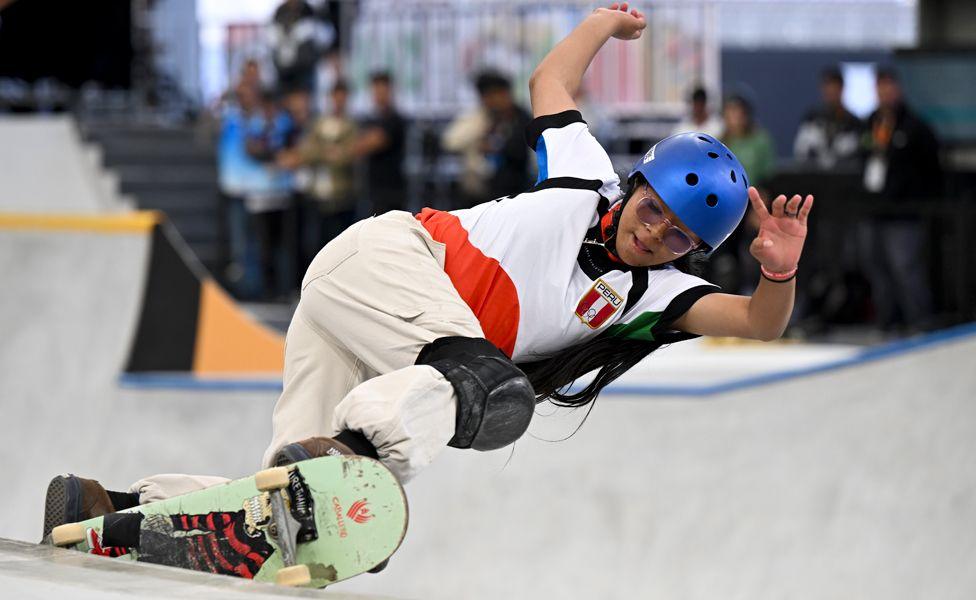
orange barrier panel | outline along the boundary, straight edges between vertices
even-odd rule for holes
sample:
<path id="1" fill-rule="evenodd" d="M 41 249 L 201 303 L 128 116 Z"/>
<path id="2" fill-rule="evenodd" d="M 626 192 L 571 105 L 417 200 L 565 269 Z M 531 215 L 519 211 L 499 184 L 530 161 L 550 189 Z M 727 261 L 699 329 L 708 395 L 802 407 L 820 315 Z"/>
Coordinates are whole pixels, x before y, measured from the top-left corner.
<path id="1" fill-rule="evenodd" d="M 211 279 L 201 281 L 201 292 L 192 370 L 196 374 L 252 373 L 257 372 L 281 373 L 283 367 L 284 345 L 283 338 L 246 314 L 227 293 Z"/>

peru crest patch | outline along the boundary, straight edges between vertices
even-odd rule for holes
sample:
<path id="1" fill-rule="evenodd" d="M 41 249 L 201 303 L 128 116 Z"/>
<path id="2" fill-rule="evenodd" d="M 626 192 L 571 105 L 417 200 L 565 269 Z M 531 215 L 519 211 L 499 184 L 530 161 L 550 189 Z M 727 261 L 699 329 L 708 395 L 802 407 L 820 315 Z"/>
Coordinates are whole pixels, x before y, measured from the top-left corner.
<path id="1" fill-rule="evenodd" d="M 586 325 L 592 329 L 597 329 L 602 325 L 624 305 L 623 297 L 614 290 L 605 282 L 601 279 L 597 279 L 593 286 L 582 298 L 575 311 L 576 316 Z"/>

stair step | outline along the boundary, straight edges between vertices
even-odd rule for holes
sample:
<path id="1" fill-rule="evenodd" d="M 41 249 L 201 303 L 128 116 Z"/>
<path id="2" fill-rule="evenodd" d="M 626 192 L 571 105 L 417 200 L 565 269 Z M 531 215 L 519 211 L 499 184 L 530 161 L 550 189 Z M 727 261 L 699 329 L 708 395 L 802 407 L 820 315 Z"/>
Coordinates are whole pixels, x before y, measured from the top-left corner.
<path id="1" fill-rule="evenodd" d="M 200 197 L 204 196 L 216 198 L 219 194 L 219 189 L 215 180 L 208 181 L 177 179 L 167 179 L 156 181 L 136 180 L 121 178 L 120 187 L 123 193 L 129 193 L 137 195 L 169 194 L 178 194 L 191 195 L 195 197 Z"/>
<path id="2" fill-rule="evenodd" d="M 201 137 L 193 127 L 122 124 L 100 123 L 90 123 L 82 127 L 84 138 L 100 142 L 106 140 L 115 139 L 141 141 L 174 140 L 182 140 L 193 142 Z"/>
<path id="3" fill-rule="evenodd" d="M 170 221 L 185 240 L 192 245 L 201 242 L 205 242 L 216 241 L 220 230 L 219 223 L 214 219 L 173 219 L 171 216 Z"/>
<path id="4" fill-rule="evenodd" d="M 134 198 L 138 208 L 162 210 L 203 264 L 212 272 L 219 267 L 218 260 L 223 254 L 220 239 L 223 228 L 215 146 L 193 126 L 177 126 L 117 121 L 89 121 L 80 123 L 84 139 L 95 144 L 100 150 L 102 164 L 118 176 L 120 192 Z"/>
<path id="5" fill-rule="evenodd" d="M 216 155 L 214 149 L 180 141 L 168 141 L 130 143 L 123 140 L 107 140 L 100 142 L 106 164 L 125 164 L 130 165 L 139 164 L 143 161 L 150 161 L 150 164 L 157 164 L 160 159 L 171 161 L 175 164 L 196 164 L 205 163 L 216 164 Z"/>
<path id="6" fill-rule="evenodd" d="M 151 166 L 142 164 L 120 165 L 112 169 L 119 175 L 122 181 L 134 183 L 166 183 L 174 181 L 195 182 L 215 187 L 218 179 L 217 166 L 208 162 L 207 164 L 190 164 L 179 166 L 173 166 L 168 164 Z"/>
<path id="7" fill-rule="evenodd" d="M 198 212 L 216 211 L 220 205 L 219 195 L 214 191 L 208 192 L 190 191 L 178 189 L 140 189 L 138 193 L 132 193 L 136 198 L 140 208 L 149 209 L 157 209 L 176 213 L 187 212 L 191 213 Z"/>

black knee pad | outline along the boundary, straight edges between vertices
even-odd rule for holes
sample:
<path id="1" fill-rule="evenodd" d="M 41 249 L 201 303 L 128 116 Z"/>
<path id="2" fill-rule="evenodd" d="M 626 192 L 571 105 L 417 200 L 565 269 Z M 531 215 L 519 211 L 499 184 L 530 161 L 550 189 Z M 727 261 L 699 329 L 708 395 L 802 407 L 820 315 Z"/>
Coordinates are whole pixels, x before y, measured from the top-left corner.
<path id="1" fill-rule="evenodd" d="M 533 387 L 524 373 L 495 346 L 483 338 L 445 337 L 426 345 L 418 356 L 416 363 L 430 365 L 439 371 L 453 386 L 458 399 L 455 435 L 447 445 L 459 448 L 471 448 L 484 451 L 499 449 L 516 441 L 527 429 L 535 408 L 535 395 Z"/>

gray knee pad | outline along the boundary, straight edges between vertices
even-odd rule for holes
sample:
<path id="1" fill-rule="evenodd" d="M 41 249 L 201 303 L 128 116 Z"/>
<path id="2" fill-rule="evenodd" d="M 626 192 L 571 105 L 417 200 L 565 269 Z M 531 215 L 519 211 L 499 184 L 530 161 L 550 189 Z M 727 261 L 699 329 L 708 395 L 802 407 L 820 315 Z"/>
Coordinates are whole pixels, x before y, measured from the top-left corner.
<path id="1" fill-rule="evenodd" d="M 453 386 L 458 399 L 455 435 L 447 445 L 459 448 L 471 448 L 484 451 L 499 449 L 516 441 L 527 429 L 535 408 L 535 391 L 524 373 L 495 346 L 483 338 L 445 337 L 430 343 L 419 354 L 416 363 L 430 365 L 439 371 Z"/>

